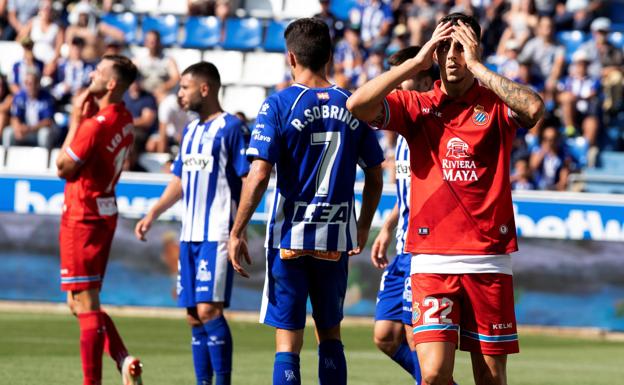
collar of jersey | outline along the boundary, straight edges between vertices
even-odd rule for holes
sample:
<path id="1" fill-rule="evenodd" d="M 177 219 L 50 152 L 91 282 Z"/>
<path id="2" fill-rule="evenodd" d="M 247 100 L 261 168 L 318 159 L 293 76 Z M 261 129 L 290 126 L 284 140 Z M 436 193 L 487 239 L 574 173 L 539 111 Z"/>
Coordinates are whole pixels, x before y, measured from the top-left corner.
<path id="1" fill-rule="evenodd" d="M 435 105 L 440 106 L 446 103 L 461 103 L 467 105 L 472 105 L 476 101 L 478 94 L 479 85 L 477 80 L 475 79 L 473 85 L 461 96 L 457 98 L 451 98 L 441 90 L 441 79 L 434 82 L 433 96 L 432 100 Z"/>
<path id="2" fill-rule="evenodd" d="M 338 87 L 334 84 L 331 84 L 331 85 L 327 87 L 313 88 L 309 87 L 299 83 L 293 83 L 293 86 L 308 90 L 319 90 L 332 89 Z"/>

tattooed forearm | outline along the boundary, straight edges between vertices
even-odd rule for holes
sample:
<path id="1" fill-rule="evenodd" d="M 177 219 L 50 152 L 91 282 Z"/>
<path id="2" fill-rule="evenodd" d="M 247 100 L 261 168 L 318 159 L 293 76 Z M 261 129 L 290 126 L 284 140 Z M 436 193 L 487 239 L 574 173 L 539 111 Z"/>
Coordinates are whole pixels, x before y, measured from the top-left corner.
<path id="1" fill-rule="evenodd" d="M 482 84 L 496 93 L 502 100 L 517 116 L 517 120 L 526 127 L 533 127 L 544 114 L 544 104 L 540 96 L 529 88 L 514 82 L 489 70 L 484 66 L 477 71 L 475 71 L 475 75 Z"/>

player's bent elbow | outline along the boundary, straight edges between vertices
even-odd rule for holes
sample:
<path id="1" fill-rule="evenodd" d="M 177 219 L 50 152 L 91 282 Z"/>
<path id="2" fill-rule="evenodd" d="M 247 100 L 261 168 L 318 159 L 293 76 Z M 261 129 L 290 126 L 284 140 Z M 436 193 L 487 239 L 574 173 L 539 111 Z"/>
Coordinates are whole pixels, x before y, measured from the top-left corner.
<path id="1" fill-rule="evenodd" d="M 347 99 L 346 104 L 347 109 L 357 118 L 363 120 L 367 122 L 371 121 L 375 118 L 374 114 L 370 114 L 371 108 L 367 108 L 366 104 L 359 100 L 360 99 L 357 94 L 353 94 Z"/>

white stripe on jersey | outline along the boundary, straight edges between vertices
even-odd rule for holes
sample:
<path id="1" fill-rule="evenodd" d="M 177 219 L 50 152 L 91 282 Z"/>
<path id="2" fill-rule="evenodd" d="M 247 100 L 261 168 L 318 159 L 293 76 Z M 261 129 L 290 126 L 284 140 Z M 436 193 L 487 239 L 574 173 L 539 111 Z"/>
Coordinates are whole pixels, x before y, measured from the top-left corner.
<path id="1" fill-rule="evenodd" d="M 410 154 L 407 142 L 400 134 L 397 139 L 397 143 L 395 152 L 396 184 L 396 190 L 399 213 L 399 217 L 396 232 L 396 251 L 398 255 L 404 253 L 404 248 L 408 232 L 409 204 L 410 197 L 411 175 L 409 161 L 410 163 Z"/>
<path id="2" fill-rule="evenodd" d="M 227 114 L 223 113 L 208 124 L 200 124 L 199 119 L 190 123 L 180 146 L 180 155 L 182 163 L 181 179 L 183 191 L 183 202 L 186 206 L 184 210 L 180 240 L 185 242 L 224 241 L 228 239 L 232 211 L 231 191 L 225 172 L 228 160 L 226 147 L 223 135 L 219 135 L 219 131 L 225 127 Z M 218 154 L 214 159 L 212 155 L 214 148 L 218 148 Z"/>
<path id="3" fill-rule="evenodd" d="M 272 222 L 270 221 L 267 227 L 267 235 L 265 245 L 266 248 L 271 247 L 280 249 L 281 233 L 282 227 L 284 223 L 284 213 L 283 209 L 285 198 L 280 194 L 276 188 L 275 192 L 273 210 L 271 217 L 275 219 Z M 272 240 L 272 244 L 268 244 L 270 239 Z M 272 230 L 272 233 L 269 232 Z"/>
<path id="4" fill-rule="evenodd" d="M 264 323 L 268 306 L 269 296 L 269 277 L 268 279 L 269 271 L 268 258 L 265 258 L 265 276 L 261 306 L 259 320 L 260 323 Z M 268 247 L 265 253 L 268 257 Z"/>
<path id="5" fill-rule="evenodd" d="M 215 262 L 215 272 L 213 282 L 213 300 L 216 302 L 224 302 L 226 299 L 227 277 L 228 263 L 229 265 L 227 243 L 226 241 L 219 241 L 217 247 Z"/>

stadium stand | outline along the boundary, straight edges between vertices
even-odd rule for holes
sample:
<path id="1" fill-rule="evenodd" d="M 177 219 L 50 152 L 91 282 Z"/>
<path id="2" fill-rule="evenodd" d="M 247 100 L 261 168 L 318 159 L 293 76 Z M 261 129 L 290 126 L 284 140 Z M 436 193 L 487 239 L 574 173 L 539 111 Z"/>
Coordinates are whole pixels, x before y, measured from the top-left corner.
<path id="1" fill-rule="evenodd" d="M 556 34 L 556 39 L 559 43 L 563 45 L 566 51 L 566 61 L 571 63 L 572 56 L 582 44 L 588 40 L 590 36 L 582 31 L 573 30 L 575 31 L 561 31 Z"/>
<path id="2" fill-rule="evenodd" d="M 250 18 L 240 19 L 230 18 L 226 20 L 226 35 L 223 44 L 223 48 L 230 50 L 239 50 L 243 51 L 252 50 L 260 47 L 262 40 L 262 25 L 257 18 Z"/>
<path id="3" fill-rule="evenodd" d="M 311 1 L 289 0 L 285 0 L 284 7 L 280 17 L 285 19 L 292 18 L 309 17 L 316 14 L 320 12 L 321 9 L 318 1 Z"/>
<path id="4" fill-rule="evenodd" d="M 286 48 L 285 43 L 283 38 L 283 34 L 289 22 L 271 20 L 268 25 L 264 42 L 263 47 L 265 51 L 274 52 L 285 52 Z"/>
<path id="5" fill-rule="evenodd" d="M 248 15 L 252 17 L 263 18 L 267 18 L 278 17 L 281 13 L 283 6 L 283 0 L 246 0 L 245 3 L 244 9 Z"/>
<path id="6" fill-rule="evenodd" d="M 216 50 L 212 51 L 206 51 L 203 55 L 203 60 L 213 63 L 219 70 L 222 84 L 227 85 L 236 83 L 241 79 L 243 64 L 243 53 L 238 51 L 227 51 Z"/>
<path id="7" fill-rule="evenodd" d="M 188 10 L 187 4 L 185 1 L 175 0 L 160 0 L 158 8 L 161 14 L 171 14 L 183 16 L 187 14 Z"/>
<path id="8" fill-rule="evenodd" d="M 162 15 L 158 16 L 147 16 L 142 19 L 142 36 L 144 37 L 147 32 L 154 29 L 160 33 L 161 43 L 162 45 L 167 47 L 176 44 L 178 40 L 178 19 L 173 15 Z"/>
<path id="9" fill-rule="evenodd" d="M 110 25 L 119 29 L 124 32 L 125 42 L 128 44 L 133 44 L 137 42 L 137 33 L 138 21 L 137 17 L 134 13 L 130 12 L 126 12 L 122 13 L 109 13 L 102 16 L 102 21 Z"/>
<path id="10" fill-rule="evenodd" d="M 229 86 L 224 90 L 223 101 L 223 108 L 227 111 L 234 113 L 240 111 L 244 113 L 249 118 L 255 118 L 262 103 L 266 97 L 266 91 L 264 87 L 252 86 L 247 87 L 243 86 Z"/>
<path id="11" fill-rule="evenodd" d="M 12 146 L 7 149 L 5 170 L 11 172 L 45 172 L 48 168 L 48 163 L 49 153 L 47 149 L 42 147 L 30 147 Z"/>
<path id="12" fill-rule="evenodd" d="M 144 153 L 139 156 L 138 163 L 149 172 L 157 173 L 162 172 L 162 167 L 171 159 L 171 155 L 167 153 Z"/>
<path id="13" fill-rule="evenodd" d="M 286 71 L 285 55 L 276 53 L 251 52 L 246 54 L 243 69 L 242 84 L 249 85 L 258 85 L 266 87 L 271 87 L 283 81 Z"/>
<path id="14" fill-rule="evenodd" d="M 181 72 L 189 66 L 202 60 L 202 55 L 200 51 L 195 49 L 175 48 L 168 48 L 163 51 L 165 56 L 173 58 L 177 65 L 180 72 Z"/>
<path id="15" fill-rule="evenodd" d="M 133 3 L 132 11 L 137 14 L 143 14 L 152 13 L 160 9 L 159 6 L 160 0 L 135 0 Z"/>
<path id="16" fill-rule="evenodd" d="M 184 28 L 184 37 L 181 43 L 182 47 L 187 48 L 205 49 L 215 47 L 220 43 L 221 33 L 221 24 L 218 18 L 211 16 L 204 17 L 196 16 L 190 16 L 186 21 Z"/>

